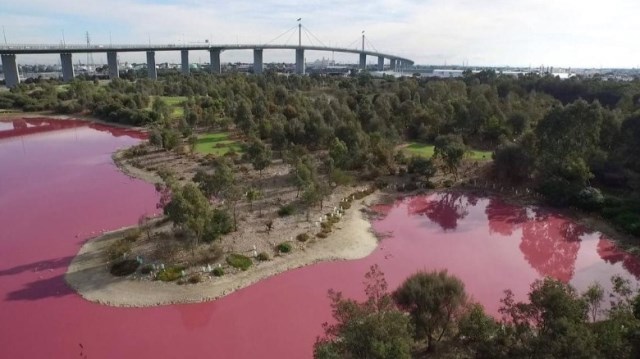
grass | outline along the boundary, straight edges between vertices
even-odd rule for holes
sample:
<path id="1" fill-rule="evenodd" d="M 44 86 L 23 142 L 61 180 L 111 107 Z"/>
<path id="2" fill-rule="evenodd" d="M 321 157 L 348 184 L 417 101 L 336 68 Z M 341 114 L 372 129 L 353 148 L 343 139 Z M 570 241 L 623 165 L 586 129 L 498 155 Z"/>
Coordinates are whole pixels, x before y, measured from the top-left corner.
<path id="1" fill-rule="evenodd" d="M 184 269 L 184 267 L 169 267 L 160 271 L 157 275 L 157 279 L 165 282 L 169 282 L 174 281 L 182 277 L 182 272 Z"/>
<path id="2" fill-rule="evenodd" d="M 223 132 L 218 133 L 211 133 L 198 136 L 198 140 L 195 148 L 196 152 L 204 154 L 212 154 L 218 156 L 222 156 L 232 151 L 238 153 L 242 153 L 242 146 L 236 141 L 229 139 L 229 133 Z"/>
<path id="3" fill-rule="evenodd" d="M 411 155 L 415 155 L 423 157 L 430 158 L 434 155 L 434 147 L 435 146 L 416 142 L 410 142 L 406 148 L 404 149 L 407 154 Z M 466 155 L 467 159 L 487 161 L 491 160 L 492 152 L 490 151 L 470 150 Z"/>
<path id="4" fill-rule="evenodd" d="M 184 116 L 184 111 L 183 104 L 188 98 L 184 96 L 156 96 L 151 98 L 152 100 L 148 107 L 150 110 L 152 105 L 152 101 L 157 97 L 162 99 L 169 107 L 171 110 L 171 118 L 175 118 Z"/>

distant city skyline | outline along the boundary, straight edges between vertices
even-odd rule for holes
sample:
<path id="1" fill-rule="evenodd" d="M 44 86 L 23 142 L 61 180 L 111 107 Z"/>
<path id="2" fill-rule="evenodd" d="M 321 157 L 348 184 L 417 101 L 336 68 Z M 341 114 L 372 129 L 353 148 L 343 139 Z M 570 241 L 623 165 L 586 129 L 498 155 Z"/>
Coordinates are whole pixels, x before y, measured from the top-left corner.
<path id="1" fill-rule="evenodd" d="M 637 45 L 640 24 L 634 18 L 640 11 L 640 3 L 636 0 L 612 0 L 605 2 L 590 0 L 424 0 L 377 0 L 344 2 L 335 0 L 312 2 L 285 0 L 246 1 L 162 0 L 93 0 L 85 1 L 59 0 L 55 1 L 31 0 L 24 2 L 0 0 L 0 21 L 8 43 L 62 43 L 85 43 L 85 32 L 89 32 L 92 44 L 125 43 L 195 43 L 208 41 L 222 44 L 245 43 L 267 43 L 296 25 L 296 19 L 301 17 L 303 25 L 317 37 L 303 35 L 303 43 L 323 43 L 329 46 L 350 47 L 361 46 L 358 40 L 363 29 L 368 39 L 367 48 L 405 56 L 425 65 L 466 64 L 472 66 L 540 66 L 598 68 L 632 68 L 640 66 L 640 49 Z M 294 62 L 293 51 L 264 51 L 264 62 Z M 19 63 L 58 63 L 59 57 L 55 55 L 19 55 Z M 222 62 L 252 62 L 251 51 L 232 51 L 223 53 Z M 145 53 L 123 54 L 119 55 L 122 62 L 145 62 Z M 179 62 L 179 52 L 157 54 L 157 62 Z M 336 61 L 357 63 L 357 55 L 335 54 Z M 309 51 L 306 55 L 308 62 L 333 54 Z M 207 62 L 207 54 L 195 52 L 190 56 L 192 62 Z M 273 43 L 297 43 L 297 33 L 291 39 L 288 34 Z M 96 63 L 106 63 L 105 54 L 93 54 Z M 87 60 L 85 55 L 74 56 L 74 62 Z"/>

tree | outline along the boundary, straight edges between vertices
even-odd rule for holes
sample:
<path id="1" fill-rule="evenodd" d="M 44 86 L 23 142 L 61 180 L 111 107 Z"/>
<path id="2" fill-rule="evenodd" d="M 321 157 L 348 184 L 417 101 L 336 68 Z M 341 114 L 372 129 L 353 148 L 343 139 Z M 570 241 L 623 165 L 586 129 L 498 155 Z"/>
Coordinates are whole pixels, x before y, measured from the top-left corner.
<path id="1" fill-rule="evenodd" d="M 162 132 L 162 147 L 166 150 L 171 150 L 177 147 L 180 141 L 179 135 L 175 130 L 171 129 L 163 129 Z"/>
<path id="2" fill-rule="evenodd" d="M 308 157 L 303 157 L 302 159 L 298 159 L 295 164 L 295 167 L 292 171 L 292 181 L 296 188 L 297 189 L 296 198 L 298 197 L 300 192 L 305 190 L 308 187 L 313 184 L 314 179 L 315 175 L 315 169 L 313 165 Z"/>
<path id="3" fill-rule="evenodd" d="M 189 183 L 180 188 L 173 189 L 171 200 L 164 208 L 164 212 L 175 225 L 190 230 L 193 235 L 194 241 L 196 247 L 203 236 L 210 216 L 212 211 L 210 203 L 205 196 L 194 183 Z"/>
<path id="4" fill-rule="evenodd" d="M 259 189 L 252 187 L 251 187 L 247 189 L 245 196 L 250 205 L 250 209 L 252 212 L 253 208 L 253 203 L 254 201 L 259 199 L 262 197 L 262 193 Z"/>
<path id="5" fill-rule="evenodd" d="M 348 148 L 346 144 L 338 138 L 336 137 L 333 141 L 331 145 L 329 150 L 330 152 L 330 156 L 333 160 L 336 167 L 342 169 L 348 169 L 349 163 L 350 163 L 349 159 Z"/>
<path id="6" fill-rule="evenodd" d="M 210 220 L 207 223 L 205 230 L 205 241 L 210 242 L 218 238 L 222 235 L 230 233 L 233 229 L 233 221 L 228 211 L 224 209 L 219 209 L 217 208 L 213 210 Z"/>
<path id="7" fill-rule="evenodd" d="M 536 129 L 538 154 L 537 159 L 537 165 L 542 181 L 541 191 L 548 197 L 553 199 L 560 204 L 566 203 L 582 189 L 586 186 L 588 180 L 593 176 L 588 165 L 590 159 L 597 150 L 600 138 L 600 128 L 603 120 L 602 107 L 597 103 L 589 104 L 581 99 L 565 107 L 555 107 L 540 121 Z"/>
<path id="8" fill-rule="evenodd" d="M 230 163 L 225 158 L 218 158 L 214 164 L 214 171 L 210 174 L 203 170 L 199 170 L 194 177 L 193 181 L 198 184 L 200 189 L 207 197 L 218 196 L 224 198 L 227 191 L 235 182 L 235 175 Z"/>
<path id="9" fill-rule="evenodd" d="M 167 103 L 160 97 L 154 97 L 152 103 L 152 110 L 157 113 L 162 121 L 165 121 L 169 119 L 171 112 L 169 107 Z"/>
<path id="10" fill-rule="evenodd" d="M 427 352 L 435 351 L 435 344 L 452 333 L 457 319 L 461 314 L 467 300 L 464 285 L 458 278 L 448 275 L 446 271 L 436 272 L 418 272 L 405 280 L 393 294 L 394 301 L 402 309 L 409 312 L 415 331 L 416 337 L 420 339 L 424 338 L 427 342 Z"/>
<path id="11" fill-rule="evenodd" d="M 626 119 L 622 124 L 621 130 L 622 138 L 621 150 L 624 160 L 626 166 L 634 171 L 640 173 L 640 147 L 640 113 Z"/>
<path id="12" fill-rule="evenodd" d="M 329 291 L 333 316 L 335 324 L 323 323 L 325 335 L 321 338 L 317 338 L 314 348 L 314 357 L 319 359 L 340 358 L 396 359 L 411 358 L 411 328 L 408 317 L 397 309 L 387 291 L 387 284 L 381 271 L 376 265 L 371 267 L 366 276 L 365 289 L 367 300 L 361 303 L 351 299 L 347 299 L 339 292 Z"/>
<path id="13" fill-rule="evenodd" d="M 600 284 L 596 282 L 591 285 L 588 288 L 582 295 L 582 297 L 588 306 L 591 317 L 592 322 L 596 322 L 599 313 L 600 313 L 602 301 L 604 300 L 604 290 Z"/>
<path id="14" fill-rule="evenodd" d="M 504 350 L 507 357 L 574 358 L 588 358 L 599 357 L 595 345 L 596 339 L 587 324 L 588 305 L 576 292 L 571 286 L 551 278 L 546 278 L 542 280 L 538 280 L 532 284 L 528 302 L 515 302 L 513 295 L 510 291 L 506 291 L 506 296 L 502 300 L 503 306 L 500 310 L 504 318 L 502 323 L 505 328 L 505 336 L 503 343 L 510 343 Z"/>
<path id="15" fill-rule="evenodd" d="M 410 158 L 408 166 L 408 173 L 415 174 L 422 177 L 427 181 L 436 174 L 436 169 L 431 159 L 426 158 L 418 156 L 414 156 Z"/>
<path id="16" fill-rule="evenodd" d="M 256 138 L 252 138 L 247 148 L 247 152 L 246 153 L 249 160 L 252 164 L 254 169 L 259 171 L 261 176 L 263 170 L 270 165 L 272 157 L 272 152 L 260 139 Z"/>
<path id="17" fill-rule="evenodd" d="M 444 169 L 448 172 L 454 174 L 455 179 L 457 180 L 457 169 L 467 149 L 461 137 L 457 135 L 441 135 L 436 138 L 434 149 L 434 158 L 442 161 Z"/>
<path id="18" fill-rule="evenodd" d="M 507 180 L 513 183 L 520 183 L 530 178 L 534 169 L 534 159 L 532 154 L 523 146 L 519 144 L 505 144 L 496 149 L 492 156 L 494 161 L 493 164 L 496 176 L 501 179 Z"/>

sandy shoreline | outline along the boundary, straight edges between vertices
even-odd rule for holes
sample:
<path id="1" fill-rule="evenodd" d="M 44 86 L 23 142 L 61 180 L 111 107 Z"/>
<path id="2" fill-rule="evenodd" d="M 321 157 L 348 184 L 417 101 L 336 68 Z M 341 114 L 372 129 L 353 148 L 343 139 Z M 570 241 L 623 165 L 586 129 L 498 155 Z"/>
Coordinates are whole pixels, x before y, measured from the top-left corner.
<path id="1" fill-rule="evenodd" d="M 361 210 L 378 201 L 381 194 L 375 193 L 360 201 L 355 201 L 335 230 L 327 239 L 318 239 L 315 243 L 311 243 L 303 249 L 296 248 L 292 253 L 269 260 L 271 261 L 256 263 L 248 271 L 207 279 L 200 283 L 180 285 L 142 279 L 113 277 L 109 272 L 109 268 L 104 251 L 112 240 L 118 237 L 119 230 L 88 240 L 82 247 L 69 266 L 65 275 L 66 282 L 86 300 L 106 305 L 121 307 L 144 307 L 185 303 L 195 303 L 213 300 L 249 286 L 261 280 L 289 270 L 325 261 L 363 259 L 378 247 L 378 239 L 372 232 L 370 223 Z"/>

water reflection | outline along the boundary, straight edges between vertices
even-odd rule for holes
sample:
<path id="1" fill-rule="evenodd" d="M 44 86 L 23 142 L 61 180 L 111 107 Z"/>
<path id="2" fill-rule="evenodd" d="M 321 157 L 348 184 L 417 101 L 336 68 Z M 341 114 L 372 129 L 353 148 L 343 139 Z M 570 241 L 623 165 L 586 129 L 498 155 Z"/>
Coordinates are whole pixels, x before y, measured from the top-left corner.
<path id="1" fill-rule="evenodd" d="M 526 207 L 518 207 L 504 203 L 494 198 L 491 198 L 485 209 L 485 213 L 489 221 L 489 229 L 491 234 L 496 233 L 506 236 L 511 236 L 515 230 L 528 220 L 528 215 Z"/>
<path id="2" fill-rule="evenodd" d="M 134 129 L 113 127 L 85 120 L 73 119 L 30 118 L 21 118 L 6 122 L 1 122 L 0 131 L 0 139 L 10 138 L 60 130 L 84 127 L 88 127 L 103 132 L 107 132 L 116 137 L 126 136 L 138 139 L 146 139 L 146 133 Z"/>
<path id="3" fill-rule="evenodd" d="M 605 261 L 609 263 L 614 264 L 621 262 L 623 267 L 629 272 L 633 274 L 636 278 L 640 280 L 640 260 L 629 253 L 619 250 L 612 242 L 602 235 L 601 235 L 598 242 L 597 251 L 600 257 Z"/>
<path id="4" fill-rule="evenodd" d="M 574 275 L 577 256 L 580 248 L 580 237 L 586 233 L 584 228 L 568 222 L 566 219 L 554 217 L 535 209 L 535 217 L 523 224 L 520 248 L 527 262 L 542 276 L 549 276 L 565 282 L 570 281 Z"/>
<path id="5" fill-rule="evenodd" d="M 454 230 L 458 227 L 458 221 L 464 219 L 468 214 L 468 206 L 474 206 L 478 203 L 478 198 L 474 196 L 461 193 L 452 193 L 440 193 L 433 196 L 417 196 L 412 198 L 408 204 L 408 215 L 416 215 L 425 216 L 438 225 L 445 231 Z"/>

